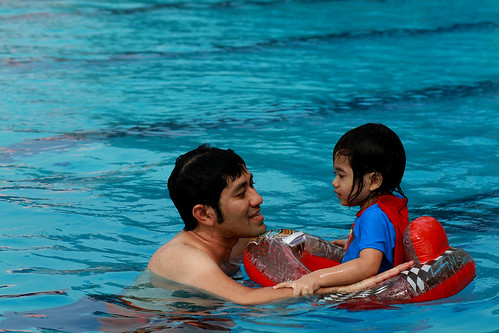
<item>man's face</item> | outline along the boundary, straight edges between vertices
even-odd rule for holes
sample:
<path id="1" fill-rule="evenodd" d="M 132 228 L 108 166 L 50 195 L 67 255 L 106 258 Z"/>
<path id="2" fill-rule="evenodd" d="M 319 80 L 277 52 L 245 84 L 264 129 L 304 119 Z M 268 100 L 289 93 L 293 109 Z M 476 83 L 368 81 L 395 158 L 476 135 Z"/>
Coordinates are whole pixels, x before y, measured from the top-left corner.
<path id="1" fill-rule="evenodd" d="M 244 173 L 233 181 L 222 191 L 220 199 L 220 207 L 223 218 L 223 222 L 217 226 L 220 228 L 222 238 L 244 238 L 256 236 L 266 231 L 266 227 L 264 223 L 264 217 L 260 213 L 260 204 L 264 201 L 253 186 L 253 177 L 246 169 Z"/>

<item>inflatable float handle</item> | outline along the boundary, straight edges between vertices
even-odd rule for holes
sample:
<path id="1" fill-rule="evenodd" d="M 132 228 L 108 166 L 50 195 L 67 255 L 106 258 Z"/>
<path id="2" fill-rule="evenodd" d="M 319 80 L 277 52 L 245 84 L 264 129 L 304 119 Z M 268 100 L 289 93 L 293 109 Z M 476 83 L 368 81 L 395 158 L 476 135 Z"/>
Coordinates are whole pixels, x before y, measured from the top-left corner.
<path id="1" fill-rule="evenodd" d="M 304 232 L 294 232 L 294 233 L 290 235 L 285 237 L 282 239 L 283 243 L 284 243 L 290 246 L 290 247 L 294 247 L 305 242 L 306 241 L 306 237 Z"/>

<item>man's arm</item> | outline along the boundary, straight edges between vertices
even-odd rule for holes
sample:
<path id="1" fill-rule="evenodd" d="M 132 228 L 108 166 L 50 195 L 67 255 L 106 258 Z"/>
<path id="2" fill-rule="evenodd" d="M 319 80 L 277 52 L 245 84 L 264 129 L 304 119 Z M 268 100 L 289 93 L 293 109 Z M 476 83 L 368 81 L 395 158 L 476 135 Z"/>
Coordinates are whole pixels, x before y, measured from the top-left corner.
<path id="1" fill-rule="evenodd" d="M 213 259 L 207 254 L 192 247 L 180 245 L 168 248 L 168 253 L 157 252 L 151 259 L 148 268 L 157 275 L 176 282 L 194 287 L 214 295 L 220 298 L 228 300 L 232 302 L 245 305 L 266 303 L 281 299 L 292 297 L 292 289 L 288 288 L 278 290 L 274 290 L 270 287 L 264 288 L 251 288 L 244 286 L 233 280 L 223 272 Z"/>
<path id="2" fill-rule="evenodd" d="M 240 238 L 239 240 L 233 248 L 231 252 L 230 257 L 231 260 L 235 260 L 241 257 L 243 254 L 246 246 L 252 238 Z"/>

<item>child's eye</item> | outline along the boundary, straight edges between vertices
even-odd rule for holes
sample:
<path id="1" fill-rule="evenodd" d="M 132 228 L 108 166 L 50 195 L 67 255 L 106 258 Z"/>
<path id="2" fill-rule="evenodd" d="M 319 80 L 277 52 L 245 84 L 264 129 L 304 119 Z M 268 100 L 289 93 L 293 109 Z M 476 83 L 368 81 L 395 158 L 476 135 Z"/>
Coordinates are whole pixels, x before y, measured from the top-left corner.
<path id="1" fill-rule="evenodd" d="M 340 179 L 344 177 L 344 175 L 342 173 L 334 172 L 334 176 L 337 177 L 341 178 Z"/>

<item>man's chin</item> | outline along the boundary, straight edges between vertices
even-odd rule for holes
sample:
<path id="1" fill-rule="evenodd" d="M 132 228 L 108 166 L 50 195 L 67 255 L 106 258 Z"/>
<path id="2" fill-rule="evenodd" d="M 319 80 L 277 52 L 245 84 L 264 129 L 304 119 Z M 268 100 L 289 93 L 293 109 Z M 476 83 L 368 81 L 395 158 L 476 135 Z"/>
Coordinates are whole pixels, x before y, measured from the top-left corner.
<path id="1" fill-rule="evenodd" d="M 262 221 L 262 224 L 257 227 L 253 228 L 252 227 L 251 235 L 252 233 L 251 237 L 255 237 L 260 235 L 266 232 L 267 231 L 267 227 Z"/>

